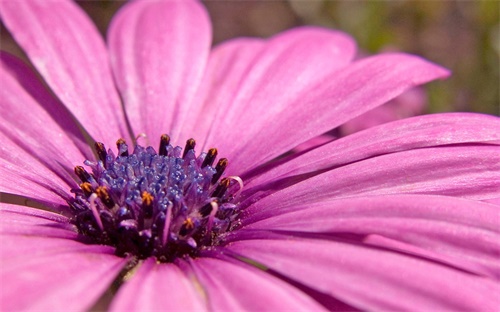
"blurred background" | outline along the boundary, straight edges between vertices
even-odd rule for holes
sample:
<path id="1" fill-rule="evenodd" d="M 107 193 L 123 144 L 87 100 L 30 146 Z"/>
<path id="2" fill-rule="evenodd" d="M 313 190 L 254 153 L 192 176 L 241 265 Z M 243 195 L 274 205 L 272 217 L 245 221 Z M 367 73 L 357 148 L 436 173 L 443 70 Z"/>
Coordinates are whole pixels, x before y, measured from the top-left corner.
<path id="1" fill-rule="evenodd" d="M 449 111 L 469 111 L 500 115 L 500 67 L 499 63 L 500 53 L 500 0 L 477 0 L 463 1 L 441 0 L 361 1 L 353 0 L 335 1 L 313 0 L 289 0 L 287 1 L 204 1 L 212 19 L 214 31 L 214 44 L 237 36 L 248 36 L 269 37 L 276 33 L 295 26 L 304 25 L 317 25 L 342 30 L 352 35 L 358 43 L 360 54 L 364 56 L 384 51 L 402 51 L 420 55 L 452 70 L 453 74 L 448 80 L 430 83 L 426 88 L 429 105 L 425 111 L 431 113 Z M 100 31 L 104 34 L 112 16 L 124 2 L 114 1 L 77 1 L 96 23 Z M 1 45 L 3 50 L 22 55 L 2 24 Z"/>

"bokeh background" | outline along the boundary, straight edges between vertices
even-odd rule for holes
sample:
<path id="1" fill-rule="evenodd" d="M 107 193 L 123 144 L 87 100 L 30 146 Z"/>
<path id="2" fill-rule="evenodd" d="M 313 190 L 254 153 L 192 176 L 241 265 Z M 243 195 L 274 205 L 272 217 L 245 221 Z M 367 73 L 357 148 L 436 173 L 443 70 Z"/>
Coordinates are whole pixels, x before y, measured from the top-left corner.
<path id="1" fill-rule="evenodd" d="M 366 55 L 386 51 L 401 51 L 417 54 L 442 65 L 452 70 L 453 75 L 450 79 L 431 83 L 426 87 L 429 105 L 427 109 L 428 113 L 451 111 L 469 111 L 500 115 L 500 62 L 500 0 L 471 0 L 467 1 L 437 0 L 363 1 L 352 0 L 336 1 L 312 0 L 289 0 L 287 1 L 204 1 L 213 21 L 214 33 L 214 44 L 237 36 L 250 36 L 267 37 L 289 28 L 301 25 L 318 25 L 346 31 L 356 39 L 362 55 Z M 76 1 L 89 14 L 104 36 L 111 17 L 124 3 L 119 1 Z M 2 24 L 1 35 L 1 49 L 24 56 Z"/>

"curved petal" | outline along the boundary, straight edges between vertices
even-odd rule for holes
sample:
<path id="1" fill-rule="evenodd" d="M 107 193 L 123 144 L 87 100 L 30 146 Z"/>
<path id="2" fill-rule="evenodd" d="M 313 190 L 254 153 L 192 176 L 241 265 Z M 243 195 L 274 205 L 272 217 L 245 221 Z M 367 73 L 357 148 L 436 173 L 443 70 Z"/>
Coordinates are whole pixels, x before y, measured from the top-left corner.
<path id="1" fill-rule="evenodd" d="M 291 279 L 324 293 L 328 294 L 363 310 L 424 310 L 428 311 L 449 310 L 470 310 L 495 311 L 500 304 L 500 299 L 497 295 L 500 290 L 500 284 L 487 278 L 474 275 L 429 261 L 379 249 L 331 241 L 299 238 L 285 237 L 281 239 L 258 239 L 233 242 L 228 248 L 242 256 L 257 262 Z"/>
<path id="2" fill-rule="evenodd" d="M 190 109 L 195 94 L 201 80 L 211 43 L 211 28 L 208 15 L 200 3 L 191 1 L 135 1 L 125 5 L 113 19 L 108 34 L 112 65 L 118 87 L 121 93 L 128 116 L 135 135 L 145 133 L 154 147 L 158 145 L 162 133 L 168 133 L 176 144 L 184 123 L 190 118 Z"/>
<path id="3" fill-rule="evenodd" d="M 448 75 L 448 71 L 418 57 L 402 54 L 384 54 L 360 60 L 322 80 L 319 84 L 312 86 L 305 92 L 305 96 L 298 97 L 289 102 L 285 110 L 281 111 L 279 117 L 265 123 L 249 120 L 244 116 L 240 116 L 238 121 L 245 126 L 245 136 L 250 136 L 252 144 L 238 145 L 238 149 L 231 152 L 231 160 L 234 165 L 231 173 L 238 175 L 288 151 L 297 145 L 336 127 L 349 120 L 392 99 L 410 88 Z M 227 137 L 224 142 L 238 142 L 240 133 L 226 130 Z"/>
<path id="4" fill-rule="evenodd" d="M 288 161 L 279 166 L 265 171 L 259 176 L 251 180 L 245 180 L 247 188 L 251 185 L 257 185 L 288 176 L 313 173 L 337 167 L 380 155 L 426 147 L 470 143 L 494 143 L 500 141 L 500 118 L 489 115 L 466 113 L 446 113 L 440 114 L 427 115 L 409 118 L 382 125 L 345 137 L 324 145 Z"/>
<path id="5" fill-rule="evenodd" d="M 97 30 L 88 17 L 71 1 L 60 1 L 56 2 L 30 0 L 26 1 L 0 1 L 0 12 L 2 20 L 38 70 L 55 93 L 75 116 L 94 139 L 103 142 L 108 146 L 113 145 L 120 136 L 128 140 L 128 134 L 125 119 L 119 98 L 114 86 L 110 69 L 107 52 L 104 43 Z"/>
<path id="6" fill-rule="evenodd" d="M 216 311 L 324 311 L 325 309 L 311 298 L 306 295 L 299 290 L 269 274 L 243 263 L 233 263 L 222 260 L 210 258 L 200 258 L 190 262 L 194 272 L 207 293 L 208 300 L 211 310 Z"/>
<path id="7" fill-rule="evenodd" d="M 110 307 L 110 311 L 201 311 L 206 310 L 204 301 L 194 284 L 176 265 L 159 263 L 150 258 L 144 261 L 144 262 L 129 281 L 122 285 L 112 302 Z"/>
<path id="8" fill-rule="evenodd" d="M 261 131 L 263 125 L 272 122 L 281 115 L 283 110 L 288 109 L 289 103 L 299 98 L 305 98 L 309 89 L 351 62 L 355 53 L 355 43 L 349 36 L 343 33 L 315 27 L 300 27 L 279 34 L 269 40 L 259 49 L 253 49 L 253 53 L 243 52 L 251 57 L 238 57 L 238 63 L 232 65 L 229 69 L 230 75 L 222 77 L 222 84 L 231 84 L 231 90 L 217 87 L 215 91 L 222 91 L 226 93 L 222 97 L 224 109 L 222 115 L 217 118 L 213 131 L 208 134 L 207 143 L 217 147 L 231 159 L 236 148 L 255 141 L 252 133 L 257 129 Z M 236 45 L 230 42 L 223 45 L 220 49 L 215 51 L 211 61 L 219 63 L 221 58 L 233 55 L 220 52 L 229 50 L 224 45 Z M 218 76 L 228 68 L 222 67 L 206 74 Z M 232 59 L 221 62 L 228 62 Z"/>
<path id="9" fill-rule="evenodd" d="M 256 217 L 260 214 L 265 214 L 269 206 L 274 210 L 301 205 L 333 198 L 341 198 L 357 196 L 412 193 L 417 194 L 428 194 L 445 195 L 476 199 L 485 199 L 498 197 L 500 190 L 500 146 L 469 145 L 420 149 L 379 156 L 340 167 L 312 177 L 295 184 L 294 177 L 263 186 L 261 191 L 248 200 L 248 202 L 256 201 L 260 196 L 262 198 L 247 208 L 245 213 Z M 293 185 L 275 192 L 273 184 Z"/>
<path id="10" fill-rule="evenodd" d="M 0 226 L 0 278 L 3 287 L 0 293 L 0 306 L 3 311 L 26 310 L 61 310 L 87 311 L 111 284 L 128 260 L 111 255 L 112 247 L 88 246 L 69 238 L 77 233 L 64 228 L 60 218 L 53 214 L 41 211 L 33 212 L 33 209 L 22 207 L 13 208 L 9 205 L 1 204 L 0 209 L 1 221 Z"/>
<path id="11" fill-rule="evenodd" d="M 286 212 L 273 210 L 273 216 L 253 223 L 243 220 L 247 225 L 244 230 L 274 230 L 307 233 L 329 233 L 335 235 L 351 234 L 364 236 L 363 242 L 415 254 L 481 274 L 486 274 L 500 279 L 500 264 L 497 259 L 500 254 L 500 212 L 496 206 L 474 201 L 450 197 L 423 195 L 392 195 L 384 196 L 340 199 L 294 207 Z"/>

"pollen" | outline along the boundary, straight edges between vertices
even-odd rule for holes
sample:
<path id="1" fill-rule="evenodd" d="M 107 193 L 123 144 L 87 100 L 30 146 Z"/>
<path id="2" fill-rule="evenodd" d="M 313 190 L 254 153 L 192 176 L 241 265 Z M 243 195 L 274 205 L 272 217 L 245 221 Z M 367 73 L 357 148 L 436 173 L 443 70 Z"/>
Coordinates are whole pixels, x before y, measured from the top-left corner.
<path id="1" fill-rule="evenodd" d="M 221 178 L 229 163 L 226 158 L 221 158 L 214 166 L 218 153 L 217 149 L 211 148 L 207 152 L 196 155 L 195 149 L 196 143 L 194 139 L 189 139 L 183 148 L 170 145 L 170 137 L 166 134 L 161 136 L 158 152 L 152 147 L 137 145 L 130 152 L 125 140 L 120 139 L 116 141 L 117 154 L 100 143 L 94 143 L 97 159 L 84 161 L 86 167 L 76 166 L 74 172 L 80 181 L 78 189 L 73 190 L 75 197 L 68 202 L 74 213 L 73 222 L 78 229 L 79 233 L 92 243 L 109 245 L 115 247 L 116 254 L 122 256 L 134 256 L 140 259 L 154 257 L 161 262 L 169 262 L 180 257 L 195 257 L 202 249 L 219 244 L 221 238 L 238 223 L 238 208 L 237 197 L 243 185 L 241 179 L 237 177 Z"/>

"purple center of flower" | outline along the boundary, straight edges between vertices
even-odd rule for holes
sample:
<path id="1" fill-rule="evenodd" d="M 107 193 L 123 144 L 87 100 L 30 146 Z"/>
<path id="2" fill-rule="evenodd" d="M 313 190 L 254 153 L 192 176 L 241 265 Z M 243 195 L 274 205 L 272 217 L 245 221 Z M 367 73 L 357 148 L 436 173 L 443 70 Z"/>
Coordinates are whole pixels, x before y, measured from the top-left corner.
<path id="1" fill-rule="evenodd" d="M 194 256 L 203 248 L 217 244 L 222 234 L 231 230 L 236 226 L 238 213 L 237 205 L 231 202 L 241 190 L 243 181 L 238 177 L 221 177 L 228 163 L 226 158 L 220 159 L 214 167 L 217 150 L 213 148 L 197 157 L 194 150 L 195 143 L 193 139 L 188 140 L 184 149 L 170 145 L 170 138 L 166 135 L 162 135 L 158 154 L 153 147 L 136 146 L 131 155 L 127 145 L 123 139 L 117 140 L 118 156 L 115 156 L 111 148 L 107 151 L 102 143 L 95 143 L 99 160 L 94 162 L 87 160 L 83 163 L 92 169 L 92 173 L 87 172 L 83 166 L 75 166 L 75 172 L 81 181 L 80 189 L 74 190 L 75 196 L 69 203 L 75 213 L 72 220 L 80 232 L 94 243 L 114 246 L 119 256 L 133 255 L 142 259 L 153 256 L 160 262 L 168 262 L 185 255 Z"/>

